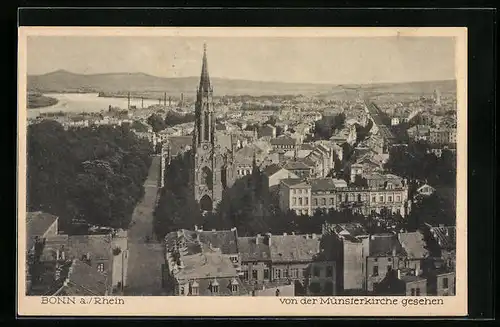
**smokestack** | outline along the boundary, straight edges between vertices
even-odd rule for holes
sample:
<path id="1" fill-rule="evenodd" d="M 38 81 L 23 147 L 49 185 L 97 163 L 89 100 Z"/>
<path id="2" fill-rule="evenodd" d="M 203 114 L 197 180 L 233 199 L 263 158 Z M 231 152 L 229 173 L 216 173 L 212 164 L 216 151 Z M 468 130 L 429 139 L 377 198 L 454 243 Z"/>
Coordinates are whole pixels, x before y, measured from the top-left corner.
<path id="1" fill-rule="evenodd" d="M 130 109 L 130 92 L 128 92 L 128 109 Z"/>
<path id="2" fill-rule="evenodd" d="M 141 108 L 144 108 L 144 99 L 145 98 L 141 97 Z"/>
<path id="3" fill-rule="evenodd" d="M 166 106 L 166 92 L 164 92 L 164 106 Z"/>

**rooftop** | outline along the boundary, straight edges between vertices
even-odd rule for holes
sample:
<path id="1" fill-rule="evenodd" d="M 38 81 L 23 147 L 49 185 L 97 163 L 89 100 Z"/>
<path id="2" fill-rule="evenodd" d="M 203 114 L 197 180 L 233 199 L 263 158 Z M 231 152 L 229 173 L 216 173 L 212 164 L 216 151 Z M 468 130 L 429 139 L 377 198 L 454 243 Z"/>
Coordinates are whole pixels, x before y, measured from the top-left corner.
<path id="1" fill-rule="evenodd" d="M 36 237 L 43 237 L 47 231 L 58 219 L 58 217 L 51 214 L 46 213 L 39 211 L 35 212 L 28 212 L 26 217 L 27 229 L 27 240 L 29 243 Z M 28 244 L 28 249 L 32 248 Z"/>
<path id="2" fill-rule="evenodd" d="M 320 252 L 320 234 L 314 237 L 310 235 L 271 235 L 271 241 L 270 248 L 271 260 L 274 262 L 287 262 L 308 261 L 312 261 L 316 255 Z"/>
<path id="3" fill-rule="evenodd" d="M 406 253 L 397 238 L 394 234 L 377 234 L 371 236 L 369 243 L 369 255 L 374 257 L 381 256 L 379 257 L 386 256 L 391 256 L 394 254 L 397 256 L 405 256 Z M 395 251 L 395 253 L 392 252 Z"/>
<path id="4" fill-rule="evenodd" d="M 64 295 L 85 296 L 90 296 L 107 295 L 107 283 L 106 276 L 97 271 L 96 269 L 85 263 L 79 260 L 75 259 L 67 264 L 63 269 L 62 276 L 66 273 L 66 277 L 62 277 L 59 281 L 61 284 L 60 288 L 53 294 L 60 296 Z"/>
<path id="5" fill-rule="evenodd" d="M 237 271 L 230 259 L 224 255 L 219 251 L 204 248 L 202 252 L 200 253 L 189 255 L 183 255 L 180 259 L 180 267 L 171 267 L 172 272 L 177 279 L 188 280 L 192 279 L 216 277 L 219 278 L 230 277 L 234 277 L 238 275 Z"/>
<path id="6" fill-rule="evenodd" d="M 238 244 L 239 250 L 241 257 L 241 262 L 250 261 L 266 261 L 271 259 L 270 251 L 270 247 L 266 244 L 267 242 L 265 238 L 269 236 L 254 236 L 252 237 L 238 237 Z"/>
<path id="7" fill-rule="evenodd" d="M 286 163 L 285 163 L 283 167 L 284 168 L 288 170 L 310 170 L 311 168 L 311 166 L 307 164 L 302 161 L 290 161 Z"/>
<path id="8" fill-rule="evenodd" d="M 426 248 L 426 244 L 424 240 L 424 235 L 418 231 L 414 232 L 398 233 L 398 239 L 401 245 L 406 252 L 409 258 L 424 258 L 428 256 L 429 252 Z"/>
<path id="9" fill-rule="evenodd" d="M 272 144 L 270 145 L 283 145 L 294 146 L 297 144 L 297 140 L 296 139 L 286 135 L 283 135 L 276 138 L 271 139 L 270 143 Z"/>

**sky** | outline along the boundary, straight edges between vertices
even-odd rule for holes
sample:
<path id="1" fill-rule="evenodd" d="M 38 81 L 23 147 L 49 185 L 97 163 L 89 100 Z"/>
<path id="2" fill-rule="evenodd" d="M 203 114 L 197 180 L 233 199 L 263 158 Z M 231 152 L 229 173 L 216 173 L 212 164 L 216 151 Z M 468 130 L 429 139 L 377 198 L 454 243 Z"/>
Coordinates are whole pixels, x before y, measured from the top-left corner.
<path id="1" fill-rule="evenodd" d="M 222 78 L 303 83 L 353 84 L 442 80 L 455 79 L 455 43 L 453 37 L 328 37 L 314 38 L 270 37 L 185 37 L 77 36 L 28 36 L 27 70 L 30 75 L 42 74 L 62 69 L 75 73 L 88 74 L 122 72 L 139 72 L 162 77 L 178 77 L 199 76 L 204 43 L 207 43 L 207 56 L 210 76 Z"/>

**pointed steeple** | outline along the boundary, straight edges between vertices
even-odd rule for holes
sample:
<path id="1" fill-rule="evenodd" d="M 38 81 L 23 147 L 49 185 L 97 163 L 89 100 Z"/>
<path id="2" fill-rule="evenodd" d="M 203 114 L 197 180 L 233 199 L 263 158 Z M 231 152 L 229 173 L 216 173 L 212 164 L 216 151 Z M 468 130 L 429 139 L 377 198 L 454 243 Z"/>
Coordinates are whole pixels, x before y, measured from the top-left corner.
<path id="1" fill-rule="evenodd" d="M 206 52 L 206 44 L 204 44 L 204 49 L 202 63 L 202 68 L 200 80 L 199 90 L 207 92 L 211 90 L 210 84 L 210 80 L 208 70 L 208 66 Z"/>

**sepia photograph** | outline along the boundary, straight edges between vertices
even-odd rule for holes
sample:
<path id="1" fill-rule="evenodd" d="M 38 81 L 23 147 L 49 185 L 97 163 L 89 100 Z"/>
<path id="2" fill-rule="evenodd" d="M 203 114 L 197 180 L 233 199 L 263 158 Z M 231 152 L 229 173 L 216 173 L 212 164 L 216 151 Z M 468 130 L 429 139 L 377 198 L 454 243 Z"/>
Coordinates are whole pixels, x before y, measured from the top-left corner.
<path id="1" fill-rule="evenodd" d="M 466 29 L 457 28 L 311 28 L 52 28 L 31 27 L 20 30 L 19 109 L 19 162 L 18 263 L 19 310 L 27 312 L 68 314 L 72 310 L 112 310 L 112 315 L 138 312 L 161 315 L 219 311 L 237 313 L 336 315 L 362 311 L 372 314 L 378 305 L 391 314 L 439 314 L 461 310 L 466 314 L 466 204 L 456 200 L 466 193 Z"/>

